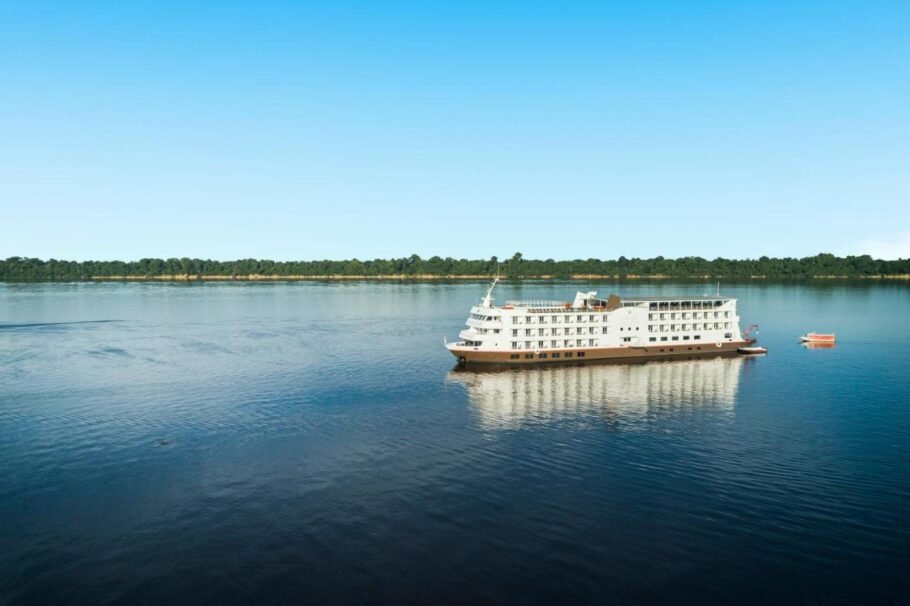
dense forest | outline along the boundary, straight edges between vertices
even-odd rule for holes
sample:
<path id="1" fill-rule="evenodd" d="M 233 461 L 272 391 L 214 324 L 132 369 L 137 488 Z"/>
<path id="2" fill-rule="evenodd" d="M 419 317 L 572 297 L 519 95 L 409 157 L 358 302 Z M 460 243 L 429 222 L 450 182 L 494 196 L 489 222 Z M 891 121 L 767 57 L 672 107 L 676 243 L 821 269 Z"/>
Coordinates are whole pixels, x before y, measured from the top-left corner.
<path id="1" fill-rule="evenodd" d="M 13 257 L 0 261 L 0 281 L 70 281 L 108 279 L 254 279 L 362 277 L 367 278 L 444 278 L 501 276 L 512 279 L 559 278 L 609 276 L 613 277 L 738 278 L 796 279 L 818 277 L 881 277 L 910 275 L 910 259 L 888 261 L 872 259 L 869 255 L 840 257 L 824 254 L 802 258 L 767 258 L 737 260 L 721 258 L 710 260 L 698 257 L 640 259 L 621 257 L 615 260 L 585 259 L 555 261 L 524 259 L 519 252 L 508 259 L 471 260 L 435 257 L 424 259 L 416 255 L 404 258 L 364 260 L 275 261 L 250 259 L 219 261 L 183 258 L 145 259 L 134 261 L 68 261 Z"/>

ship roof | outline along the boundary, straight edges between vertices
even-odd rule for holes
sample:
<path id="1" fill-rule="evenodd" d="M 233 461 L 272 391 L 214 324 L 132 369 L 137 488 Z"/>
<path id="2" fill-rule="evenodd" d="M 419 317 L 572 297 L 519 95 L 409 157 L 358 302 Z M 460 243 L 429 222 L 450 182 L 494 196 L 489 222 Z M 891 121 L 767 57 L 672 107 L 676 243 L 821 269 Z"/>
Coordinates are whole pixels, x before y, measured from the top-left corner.
<path id="1" fill-rule="evenodd" d="M 622 301 L 627 302 L 660 302 L 664 301 L 668 302 L 672 301 L 695 300 L 714 300 L 731 299 L 732 297 L 721 295 L 679 295 L 677 296 L 662 296 L 644 297 L 640 296 L 636 297 L 621 297 Z"/>

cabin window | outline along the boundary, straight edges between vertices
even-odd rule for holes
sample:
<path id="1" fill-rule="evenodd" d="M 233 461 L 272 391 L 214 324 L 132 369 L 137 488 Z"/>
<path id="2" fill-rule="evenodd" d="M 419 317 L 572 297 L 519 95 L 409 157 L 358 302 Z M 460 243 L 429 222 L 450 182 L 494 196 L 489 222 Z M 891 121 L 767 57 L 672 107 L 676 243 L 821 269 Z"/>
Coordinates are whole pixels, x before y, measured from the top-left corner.
<path id="1" fill-rule="evenodd" d="M 534 358 L 534 354 L 525 354 L 525 359 L 532 359 Z"/>
<path id="2" fill-rule="evenodd" d="M 544 353 L 539 354 L 539 356 L 540 359 L 544 359 L 548 357 L 548 354 Z"/>
<path id="3" fill-rule="evenodd" d="M 558 353 L 553 353 L 552 356 L 552 358 L 559 358 L 560 356 L 560 354 Z"/>
<path id="4" fill-rule="evenodd" d="M 581 351 L 579 352 L 577 352 L 577 357 L 585 357 L 586 353 L 587 352 Z"/>
<path id="5" fill-rule="evenodd" d="M 650 342 L 654 342 L 656 341 L 656 337 L 650 337 L 649 340 Z"/>
<path id="6" fill-rule="evenodd" d="M 692 338 L 695 340 L 700 340 L 701 336 L 700 335 L 696 335 Z"/>
<path id="7" fill-rule="evenodd" d="M 690 338 L 690 336 L 688 335 L 684 335 L 683 338 L 683 340 L 689 340 Z"/>
<path id="8" fill-rule="evenodd" d="M 668 340 L 668 337 L 664 336 L 659 339 L 663 342 L 664 342 Z"/>
<path id="9" fill-rule="evenodd" d="M 519 354 L 511 354 L 510 357 L 510 359 L 519 359 Z"/>
<path id="10" fill-rule="evenodd" d="M 732 338 L 732 333 L 728 332 L 724 334 L 724 337 L 730 339 L 728 338 Z"/>
<path id="11" fill-rule="evenodd" d="M 573 357 L 573 352 L 566 352 L 565 355 L 566 358 L 570 358 Z"/>

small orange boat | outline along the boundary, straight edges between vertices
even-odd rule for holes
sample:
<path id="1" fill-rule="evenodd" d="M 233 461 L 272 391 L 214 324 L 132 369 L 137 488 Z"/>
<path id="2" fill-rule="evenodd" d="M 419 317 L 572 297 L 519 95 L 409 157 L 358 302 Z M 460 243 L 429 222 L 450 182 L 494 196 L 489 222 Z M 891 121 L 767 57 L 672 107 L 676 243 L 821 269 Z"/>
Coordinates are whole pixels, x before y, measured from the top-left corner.
<path id="1" fill-rule="evenodd" d="M 810 332 L 800 337 L 800 342 L 807 343 L 821 343 L 832 344 L 836 342 L 836 338 L 835 334 L 829 334 Z"/>

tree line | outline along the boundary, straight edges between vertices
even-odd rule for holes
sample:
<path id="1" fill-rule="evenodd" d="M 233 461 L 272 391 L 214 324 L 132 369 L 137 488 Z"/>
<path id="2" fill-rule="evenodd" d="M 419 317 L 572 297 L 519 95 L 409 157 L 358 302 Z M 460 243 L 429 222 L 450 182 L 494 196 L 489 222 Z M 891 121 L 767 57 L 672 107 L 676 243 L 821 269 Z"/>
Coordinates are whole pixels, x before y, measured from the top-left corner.
<path id="1" fill-rule="evenodd" d="M 495 258 L 474 260 L 435 256 L 425 259 L 417 255 L 394 259 L 285 261 L 250 259 L 223 261 L 183 258 L 156 259 L 147 258 L 136 261 L 74 261 L 13 257 L 0 261 L 0 281 L 74 281 L 111 278 L 131 279 L 179 277 L 192 279 L 219 278 L 248 279 L 251 275 L 270 278 L 293 277 L 317 278 L 350 276 L 404 278 L 435 277 L 490 277 L 497 275 L 510 279 L 563 278 L 578 276 L 705 278 L 748 278 L 793 279 L 834 276 L 845 277 L 910 276 L 910 259 L 890 260 L 873 259 L 869 255 L 840 257 L 825 253 L 803 258 L 709 259 L 698 257 L 665 258 L 661 256 L 649 259 L 620 257 L 616 259 L 534 260 L 515 253 L 510 259 Z"/>

